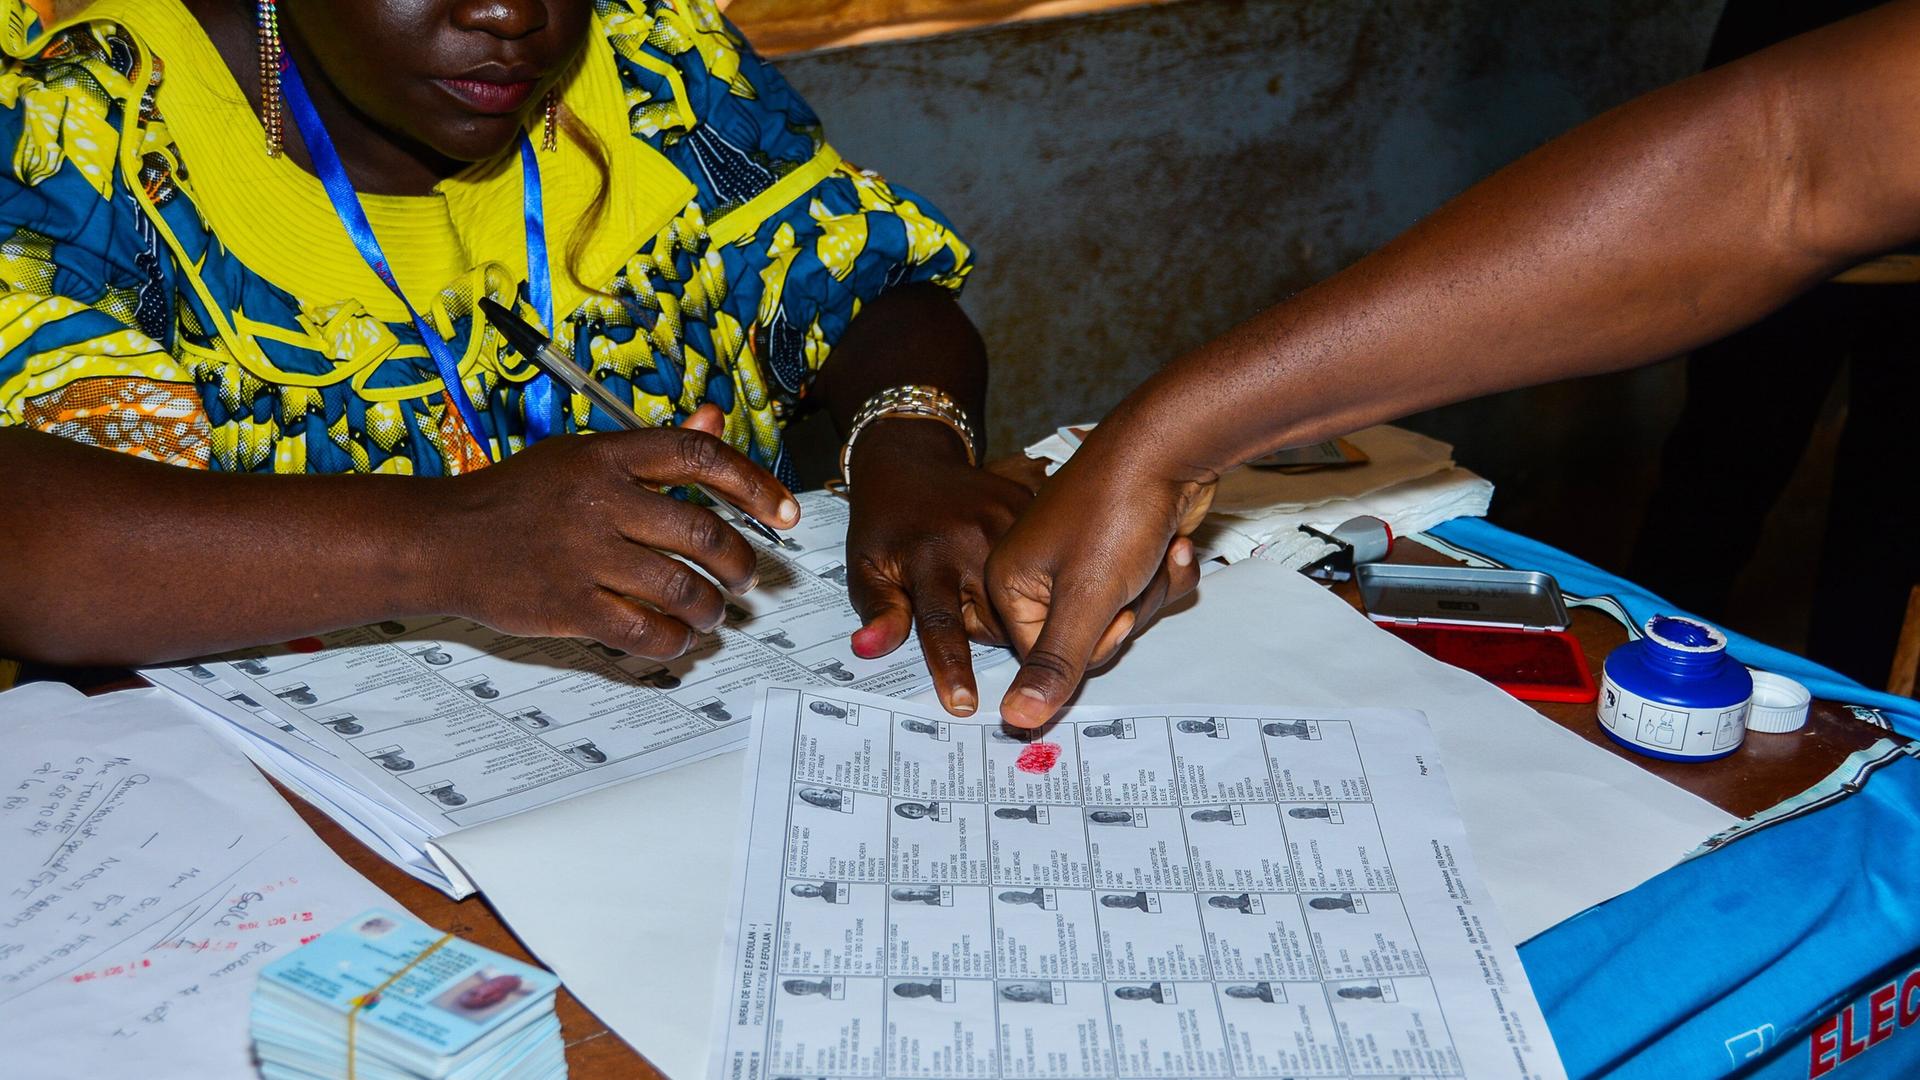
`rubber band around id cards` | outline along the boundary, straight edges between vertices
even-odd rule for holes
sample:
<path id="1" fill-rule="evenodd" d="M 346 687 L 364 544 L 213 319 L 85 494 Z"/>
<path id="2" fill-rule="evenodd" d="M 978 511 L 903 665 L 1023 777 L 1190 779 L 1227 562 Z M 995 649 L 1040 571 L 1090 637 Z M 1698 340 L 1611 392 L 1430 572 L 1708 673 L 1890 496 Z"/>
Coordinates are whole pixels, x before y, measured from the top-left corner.
<path id="1" fill-rule="evenodd" d="M 347 1015 L 346 1050 L 346 1080 L 356 1080 L 356 1049 L 357 1017 L 362 1009 L 377 1002 L 382 994 L 396 982 L 427 958 L 455 938 L 455 934 L 449 931 L 426 948 L 382 983 L 367 993 L 354 999 Z"/>

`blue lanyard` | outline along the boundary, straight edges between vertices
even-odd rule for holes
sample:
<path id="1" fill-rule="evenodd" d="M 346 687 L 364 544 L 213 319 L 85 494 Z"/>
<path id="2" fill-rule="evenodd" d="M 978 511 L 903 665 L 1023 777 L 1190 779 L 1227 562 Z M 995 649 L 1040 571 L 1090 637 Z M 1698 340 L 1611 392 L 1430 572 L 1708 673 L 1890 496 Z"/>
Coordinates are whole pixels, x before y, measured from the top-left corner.
<path id="1" fill-rule="evenodd" d="M 558 332 L 555 320 L 549 261 L 544 224 L 541 178 L 534 147 L 524 131 L 520 143 L 523 178 L 523 215 L 525 226 L 529 297 L 550 338 Z M 524 404 L 529 440 L 535 442 L 545 438 L 560 426 L 558 394 L 552 376 L 540 372 L 525 386 Z M 533 357 L 524 357 L 527 362 L 533 362 Z"/>
<path id="2" fill-rule="evenodd" d="M 449 342 L 412 307 L 396 280 L 343 165 L 291 58 L 282 56 L 282 94 L 300 132 L 318 176 L 340 220 L 364 261 L 406 308 L 443 381 L 448 401 L 458 412 L 473 439 L 493 461 L 506 451 L 505 435 L 497 436 L 498 454 L 489 445 L 479 417 L 459 375 L 459 360 Z M 554 324 L 552 290 L 545 235 L 541 180 L 534 148 L 523 131 L 520 146 L 523 175 L 523 198 L 530 299 L 551 334 Z M 558 419 L 555 388 L 549 375 L 542 374 L 530 381 L 524 390 L 529 439 L 535 442 L 551 433 Z"/>

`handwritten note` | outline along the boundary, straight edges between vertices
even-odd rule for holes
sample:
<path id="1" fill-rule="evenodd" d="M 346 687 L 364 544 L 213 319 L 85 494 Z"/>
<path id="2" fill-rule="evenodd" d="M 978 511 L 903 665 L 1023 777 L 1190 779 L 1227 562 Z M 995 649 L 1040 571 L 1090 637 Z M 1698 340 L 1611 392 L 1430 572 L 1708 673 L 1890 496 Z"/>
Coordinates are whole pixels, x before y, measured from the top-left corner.
<path id="1" fill-rule="evenodd" d="M 393 901 L 341 863 L 239 754 L 204 731 L 188 706 L 162 691 L 131 691 L 89 700 L 64 687 L 33 683 L 0 698 L 0 944 L 0 1045 L 7 1046 L 8 1068 L 23 1076 L 105 1075 L 137 1054 L 143 1071 L 153 1076 L 252 1077 L 246 1014 L 257 968 L 359 910 Z"/>

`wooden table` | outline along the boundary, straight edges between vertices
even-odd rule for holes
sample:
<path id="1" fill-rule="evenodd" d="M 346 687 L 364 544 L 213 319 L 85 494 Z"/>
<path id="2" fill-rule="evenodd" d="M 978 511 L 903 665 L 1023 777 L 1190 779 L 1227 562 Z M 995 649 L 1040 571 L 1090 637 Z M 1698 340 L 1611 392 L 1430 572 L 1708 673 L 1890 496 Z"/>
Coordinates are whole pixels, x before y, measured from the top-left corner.
<path id="1" fill-rule="evenodd" d="M 1842 706 L 1816 701 L 1808 725 L 1793 734 L 1751 734 L 1739 752 L 1716 763 L 1694 764 L 1666 762 L 1633 754 L 1605 737 L 1597 723 L 1593 704 L 1534 703 L 1536 710 L 1605 751 L 1621 757 L 1743 818 L 1804 791 L 1834 770 L 1846 757 L 1884 737 L 1905 741 L 1857 718 Z M 456 902 L 388 863 L 284 787 L 280 791 L 325 842 L 347 862 L 425 922 L 511 956 L 537 963 L 480 896 Z M 662 1075 L 562 987 L 557 1006 L 571 1076 L 583 1080 L 607 1078 L 654 1080 Z M 1575 608 L 1572 628 L 1597 676 L 1606 653 L 1627 639 L 1625 629 L 1599 611 Z M 1389 561 L 1432 565 L 1453 561 L 1416 543 L 1400 543 Z M 1358 590 L 1349 582 L 1333 589 L 1358 609 Z M 91 686 L 97 690 L 115 689 L 129 684 L 123 680 Z"/>
<path id="2" fill-rule="evenodd" d="M 1908 740 L 1856 718 L 1848 709 L 1827 701 L 1814 701 L 1807 725 L 1795 732 L 1783 734 L 1750 733 L 1738 752 L 1719 761 L 1707 763 L 1668 762 L 1637 754 L 1612 741 L 1599 727 L 1595 704 L 1528 703 L 1540 713 L 1607 752 L 1631 762 L 1737 816 L 1745 817 L 1769 808 L 1812 787 L 1854 753 L 1885 737 L 1901 743 Z M 1592 608 L 1574 608 L 1572 628 L 1598 681 L 1604 656 L 1628 639 L 1624 626 Z M 1429 565 L 1457 564 L 1451 559 L 1417 543 L 1397 543 L 1389 561 Z M 1361 606 L 1357 590 L 1350 583 L 1334 588 L 1358 610 Z"/>

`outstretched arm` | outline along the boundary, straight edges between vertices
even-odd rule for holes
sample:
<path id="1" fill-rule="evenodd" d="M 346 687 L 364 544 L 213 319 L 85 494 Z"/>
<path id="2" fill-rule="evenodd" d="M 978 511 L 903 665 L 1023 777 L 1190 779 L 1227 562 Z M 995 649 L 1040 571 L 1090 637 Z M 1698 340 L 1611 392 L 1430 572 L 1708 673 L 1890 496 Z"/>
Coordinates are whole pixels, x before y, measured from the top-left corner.
<path id="1" fill-rule="evenodd" d="M 1512 387 L 1629 367 L 1677 353 L 1746 324 L 1846 265 L 1920 235 L 1920 1 L 1903 0 L 1643 97 L 1596 119 L 1476 185 L 1398 239 L 1342 273 L 1177 360 L 1132 393 L 1099 428 L 997 548 L 988 571 L 993 601 L 1025 662 L 1002 709 L 1009 723 L 1037 727 L 1072 695 L 1096 640 L 1115 614 L 1145 586 L 1190 500 L 1222 471 L 1272 449 L 1314 441 L 1430 407 Z"/>
<path id="2" fill-rule="evenodd" d="M 676 657 L 724 616 L 720 590 L 664 551 L 685 557 L 737 592 L 751 585 L 756 558 L 748 543 L 710 511 L 658 494 L 653 485 L 705 482 L 757 517 L 785 528 L 798 521 L 798 510 L 776 479 L 713 436 L 721 417 L 708 407 L 682 428 L 551 438 L 478 473 L 447 479 L 377 476 L 276 476 L 211 472 L 150 462 L 19 427 L 0 429 L 0 656 L 70 664 L 145 664 L 275 641 L 374 620 L 428 614 L 462 614 L 512 633 L 591 637 L 641 656 Z"/>

